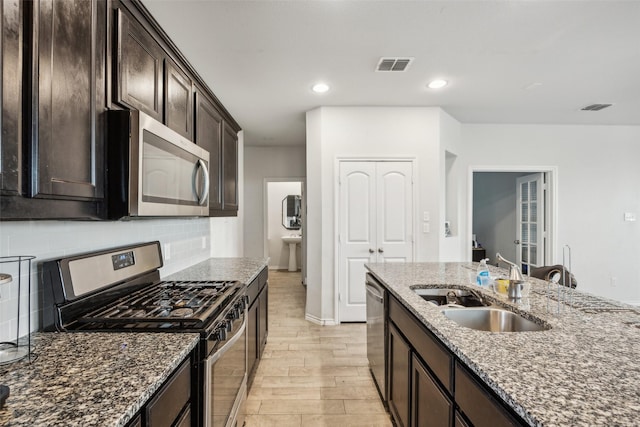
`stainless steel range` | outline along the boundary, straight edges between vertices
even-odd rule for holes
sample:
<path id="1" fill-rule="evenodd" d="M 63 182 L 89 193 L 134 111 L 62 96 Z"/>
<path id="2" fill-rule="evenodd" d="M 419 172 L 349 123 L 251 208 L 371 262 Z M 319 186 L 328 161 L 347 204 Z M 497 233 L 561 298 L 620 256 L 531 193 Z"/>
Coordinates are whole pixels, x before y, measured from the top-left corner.
<path id="1" fill-rule="evenodd" d="M 195 383 L 198 384 L 197 415 L 192 417 L 195 425 L 211 427 L 228 427 L 236 425 L 241 407 L 246 399 L 247 377 L 247 335 L 246 331 L 247 303 L 243 284 L 233 281 L 160 281 L 159 269 L 163 264 L 159 242 L 151 242 L 57 259 L 43 263 L 44 301 L 43 321 L 45 330 L 71 331 L 196 332 L 201 336 L 196 365 L 193 370 Z"/>

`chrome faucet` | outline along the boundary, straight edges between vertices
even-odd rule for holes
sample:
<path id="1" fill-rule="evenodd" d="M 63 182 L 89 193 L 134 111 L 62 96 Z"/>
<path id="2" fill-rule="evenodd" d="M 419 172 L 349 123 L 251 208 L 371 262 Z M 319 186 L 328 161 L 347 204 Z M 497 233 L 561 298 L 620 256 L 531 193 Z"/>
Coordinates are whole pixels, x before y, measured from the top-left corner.
<path id="1" fill-rule="evenodd" d="M 508 297 L 513 300 L 520 299 L 522 296 L 522 283 L 525 281 L 520 270 L 519 266 L 507 260 L 500 255 L 501 254 L 497 252 L 496 257 L 498 261 L 501 261 L 509 265 L 509 278 L 508 293 Z"/>

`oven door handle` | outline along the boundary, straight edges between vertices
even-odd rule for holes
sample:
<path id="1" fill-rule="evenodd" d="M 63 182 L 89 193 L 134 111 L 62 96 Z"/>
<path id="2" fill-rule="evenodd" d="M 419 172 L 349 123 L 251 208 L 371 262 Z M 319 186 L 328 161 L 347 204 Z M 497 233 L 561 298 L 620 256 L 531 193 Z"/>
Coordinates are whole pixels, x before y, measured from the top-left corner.
<path id="1" fill-rule="evenodd" d="M 243 334 L 246 328 L 246 319 L 247 321 L 246 310 L 243 318 L 242 325 L 238 328 L 236 333 L 220 348 L 210 357 L 207 359 L 208 363 L 213 364 L 225 353 L 240 339 L 244 336 Z"/>

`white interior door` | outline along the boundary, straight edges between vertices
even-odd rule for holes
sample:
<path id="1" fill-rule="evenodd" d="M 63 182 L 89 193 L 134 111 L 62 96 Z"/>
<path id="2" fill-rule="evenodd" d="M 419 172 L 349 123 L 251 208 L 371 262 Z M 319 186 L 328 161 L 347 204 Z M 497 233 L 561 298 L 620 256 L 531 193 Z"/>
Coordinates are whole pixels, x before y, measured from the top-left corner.
<path id="1" fill-rule="evenodd" d="M 516 251 L 518 264 L 524 274 L 528 274 L 531 267 L 538 267 L 544 265 L 545 255 L 545 212 L 545 185 L 543 172 L 517 178 L 517 237 L 515 242 L 519 246 Z"/>
<path id="2" fill-rule="evenodd" d="M 377 207 L 376 235 L 377 249 L 377 262 L 405 262 L 412 261 L 413 249 L 413 202 L 412 179 L 412 164 L 408 162 L 378 162 L 376 171 Z"/>
<path id="3" fill-rule="evenodd" d="M 338 265 L 339 318 L 341 322 L 361 322 L 366 320 L 365 262 L 399 262 L 412 260 L 413 248 L 412 208 L 413 204 L 412 179 L 412 164 L 408 162 L 346 162 L 340 162 L 339 181 L 339 256 Z"/>

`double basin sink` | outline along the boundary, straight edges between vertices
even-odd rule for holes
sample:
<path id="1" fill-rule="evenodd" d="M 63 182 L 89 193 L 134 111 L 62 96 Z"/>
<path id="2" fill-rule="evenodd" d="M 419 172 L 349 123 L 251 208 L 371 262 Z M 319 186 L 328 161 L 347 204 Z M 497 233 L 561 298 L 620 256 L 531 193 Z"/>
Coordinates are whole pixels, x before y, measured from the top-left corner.
<path id="1" fill-rule="evenodd" d="M 428 302 L 440 307 L 443 315 L 461 326 L 481 331 L 498 332 L 512 332 L 543 331 L 551 328 L 527 319 L 518 314 L 487 302 L 481 295 L 471 290 L 447 288 L 426 288 L 415 287 L 411 289 Z"/>

